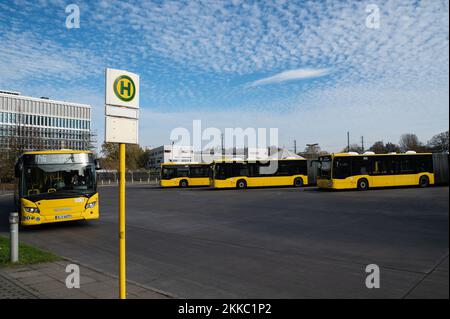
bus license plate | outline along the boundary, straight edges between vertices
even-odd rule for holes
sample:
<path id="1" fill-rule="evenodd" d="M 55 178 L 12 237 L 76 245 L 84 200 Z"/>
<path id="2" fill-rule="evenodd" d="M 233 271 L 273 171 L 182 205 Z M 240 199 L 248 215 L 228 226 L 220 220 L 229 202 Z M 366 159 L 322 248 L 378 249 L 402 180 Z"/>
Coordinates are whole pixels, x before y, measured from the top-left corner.
<path id="1" fill-rule="evenodd" d="M 63 219 L 67 219 L 72 218 L 72 215 L 59 215 L 54 217 L 56 218 L 54 219 L 58 220 Z"/>

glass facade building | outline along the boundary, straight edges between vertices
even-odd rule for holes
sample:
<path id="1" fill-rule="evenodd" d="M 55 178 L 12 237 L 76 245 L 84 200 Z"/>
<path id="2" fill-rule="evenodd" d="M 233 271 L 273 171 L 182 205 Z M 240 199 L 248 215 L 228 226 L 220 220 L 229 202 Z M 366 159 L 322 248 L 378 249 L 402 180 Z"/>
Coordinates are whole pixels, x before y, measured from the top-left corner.
<path id="1" fill-rule="evenodd" d="M 86 150 L 91 148 L 91 107 L 88 105 L 51 100 L 44 98 L 36 98 L 24 96 L 17 93 L 11 93 L 0 91 L 0 149 L 4 150 L 11 149 L 30 150 L 63 149 Z"/>

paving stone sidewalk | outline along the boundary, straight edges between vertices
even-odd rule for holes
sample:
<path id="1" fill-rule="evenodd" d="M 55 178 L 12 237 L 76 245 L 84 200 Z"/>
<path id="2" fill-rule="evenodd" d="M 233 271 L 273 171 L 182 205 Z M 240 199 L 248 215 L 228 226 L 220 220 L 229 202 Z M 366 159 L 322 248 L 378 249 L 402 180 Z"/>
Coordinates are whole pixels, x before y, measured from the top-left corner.
<path id="1" fill-rule="evenodd" d="M 118 282 L 117 278 L 111 275 L 102 273 L 86 266 L 80 265 L 80 288 L 74 288 L 70 289 L 66 287 L 66 277 L 70 274 L 65 271 L 67 265 L 74 262 L 66 260 L 54 262 L 32 265 L 8 267 L 0 268 L 0 299 L 117 299 L 118 295 Z M 127 282 L 127 298 L 134 299 L 165 299 L 174 297 L 166 293 L 132 282 Z"/>

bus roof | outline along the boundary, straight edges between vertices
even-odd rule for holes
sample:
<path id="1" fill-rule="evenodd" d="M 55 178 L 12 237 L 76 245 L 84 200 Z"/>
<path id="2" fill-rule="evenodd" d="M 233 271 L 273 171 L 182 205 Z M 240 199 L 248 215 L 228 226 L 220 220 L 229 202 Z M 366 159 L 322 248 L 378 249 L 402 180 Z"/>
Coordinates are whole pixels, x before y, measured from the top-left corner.
<path id="1" fill-rule="evenodd" d="M 324 155 L 325 156 L 331 156 L 329 155 L 336 157 L 344 157 L 363 156 L 365 157 L 370 156 L 390 156 L 403 155 L 407 156 L 414 155 L 432 155 L 432 153 L 395 153 L 375 154 L 358 154 L 340 153 L 336 153 L 332 154 Z"/>
<path id="2" fill-rule="evenodd" d="M 235 160 L 231 159 L 217 160 L 213 162 L 216 163 L 246 163 L 251 162 L 249 163 L 256 162 L 261 162 L 280 161 L 307 161 L 307 159 L 303 158 L 291 158 L 279 159 L 273 158 L 270 158 L 266 159 L 260 159 L 240 160 Z"/>
<path id="3" fill-rule="evenodd" d="M 93 151 L 79 150 L 62 149 L 60 150 L 48 150 L 32 151 L 28 151 L 23 153 L 23 155 L 32 155 L 51 154 L 82 154 L 86 153 L 91 154 L 92 152 Z"/>
<path id="4" fill-rule="evenodd" d="M 161 166 L 179 166 L 196 165 L 211 165 L 210 163 L 206 163 L 192 162 L 164 162 L 166 163 L 161 163 Z"/>

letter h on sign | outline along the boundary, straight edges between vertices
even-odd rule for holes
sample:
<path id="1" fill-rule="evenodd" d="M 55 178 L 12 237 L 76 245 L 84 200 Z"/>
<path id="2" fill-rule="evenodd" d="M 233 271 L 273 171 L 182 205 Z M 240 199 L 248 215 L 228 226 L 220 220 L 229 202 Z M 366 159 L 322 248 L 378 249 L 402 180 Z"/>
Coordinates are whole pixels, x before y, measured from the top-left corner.
<path id="1" fill-rule="evenodd" d="M 126 94 L 123 92 L 126 90 L 128 95 L 131 95 L 131 82 L 128 82 L 128 85 L 125 85 L 125 80 L 121 80 L 120 83 L 120 91 L 121 95 L 122 95 Z"/>

